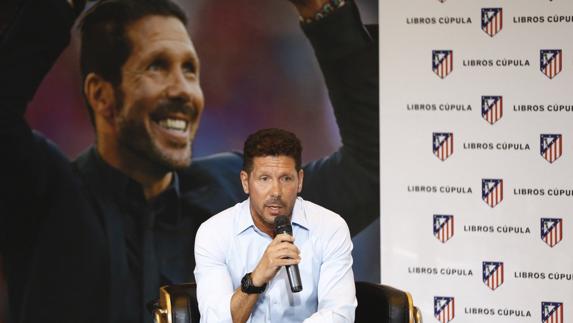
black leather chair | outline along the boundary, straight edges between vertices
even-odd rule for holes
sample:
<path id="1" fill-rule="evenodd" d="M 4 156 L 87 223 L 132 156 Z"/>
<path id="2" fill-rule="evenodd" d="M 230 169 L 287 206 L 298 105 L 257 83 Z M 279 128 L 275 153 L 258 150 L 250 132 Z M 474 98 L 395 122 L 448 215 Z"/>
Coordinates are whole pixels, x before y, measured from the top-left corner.
<path id="1" fill-rule="evenodd" d="M 154 312 L 155 322 L 160 323 L 199 323 L 200 317 L 196 293 L 196 283 L 184 283 L 186 284 L 169 285 L 160 288 L 160 297 L 159 302 L 155 307 Z"/>
<path id="2" fill-rule="evenodd" d="M 366 282 L 356 282 L 356 297 L 358 303 L 355 314 L 355 323 L 362 323 L 379 322 L 384 323 L 422 323 L 421 313 L 414 305 L 410 293 L 389 286 Z"/>
<path id="3" fill-rule="evenodd" d="M 385 323 L 422 323 L 420 311 L 414 306 L 411 295 L 407 292 L 388 286 L 365 282 L 356 282 L 356 294 L 358 305 L 356 309 L 355 323 L 372 323 L 376 322 Z M 183 284 L 166 286 L 160 289 L 160 300 L 154 311 L 155 319 L 156 323 L 198 323 L 200 318 L 196 296 L 196 283 Z"/>

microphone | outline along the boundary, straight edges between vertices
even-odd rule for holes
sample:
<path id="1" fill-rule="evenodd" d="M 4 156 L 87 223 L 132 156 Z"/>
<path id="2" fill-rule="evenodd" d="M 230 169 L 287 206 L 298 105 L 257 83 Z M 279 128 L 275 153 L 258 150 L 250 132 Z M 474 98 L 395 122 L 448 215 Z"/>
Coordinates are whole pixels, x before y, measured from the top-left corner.
<path id="1" fill-rule="evenodd" d="M 295 293 L 299 292 L 303 289 L 299 270 L 298 265 L 287 265 L 286 268 L 287 274 L 292 292 Z M 284 233 L 292 236 L 292 226 L 288 217 L 284 215 L 276 217 L 274 222 L 275 228 L 275 235 Z"/>

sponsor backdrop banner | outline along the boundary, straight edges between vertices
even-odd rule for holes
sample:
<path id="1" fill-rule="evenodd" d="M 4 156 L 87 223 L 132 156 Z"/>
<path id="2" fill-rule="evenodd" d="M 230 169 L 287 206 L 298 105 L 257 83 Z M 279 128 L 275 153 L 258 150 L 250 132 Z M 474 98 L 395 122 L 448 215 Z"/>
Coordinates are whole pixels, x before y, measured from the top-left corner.
<path id="1" fill-rule="evenodd" d="M 422 0 L 399 1 L 381 0 L 381 159 L 382 165 L 381 282 L 412 292 L 415 303 L 422 309 L 425 322 L 573 322 L 573 148 L 573 2 L 562 0 L 508 1 Z"/>

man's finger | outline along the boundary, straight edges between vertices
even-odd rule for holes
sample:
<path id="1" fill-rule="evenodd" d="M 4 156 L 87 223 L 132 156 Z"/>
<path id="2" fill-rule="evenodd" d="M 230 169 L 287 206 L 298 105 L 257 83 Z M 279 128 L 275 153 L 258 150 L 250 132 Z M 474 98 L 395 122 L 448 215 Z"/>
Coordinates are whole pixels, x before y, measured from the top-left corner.
<path id="1" fill-rule="evenodd" d="M 287 249 L 286 249 L 277 250 L 277 251 L 271 255 L 272 259 L 282 259 L 287 258 L 296 259 L 300 259 L 300 256 L 298 251 L 297 250 Z"/>
<path id="2" fill-rule="evenodd" d="M 296 265 L 300 263 L 300 259 L 286 258 L 282 259 L 278 259 L 275 263 L 275 264 L 278 268 L 289 265 Z"/>
<path id="3" fill-rule="evenodd" d="M 283 233 L 276 235 L 272 242 L 288 242 L 293 243 L 295 239 L 294 240 L 294 236 L 288 234 Z"/>

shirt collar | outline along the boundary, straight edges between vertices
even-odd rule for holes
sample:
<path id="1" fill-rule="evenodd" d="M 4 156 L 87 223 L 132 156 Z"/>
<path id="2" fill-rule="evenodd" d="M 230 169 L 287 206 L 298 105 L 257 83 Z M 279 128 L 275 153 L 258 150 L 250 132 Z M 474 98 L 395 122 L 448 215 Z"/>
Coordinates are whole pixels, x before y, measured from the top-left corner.
<path id="1" fill-rule="evenodd" d="M 129 186 L 133 186 L 130 182 L 137 185 L 134 181 L 125 174 L 119 170 L 113 167 L 103 160 L 98 151 L 94 147 L 92 155 L 96 166 L 98 175 L 100 178 L 100 183 L 105 186 L 103 189 L 114 194 L 114 195 L 121 192 L 126 192 Z"/>
<path id="2" fill-rule="evenodd" d="M 93 155 L 101 182 L 105 187 L 101 188 L 107 191 L 120 200 L 127 200 L 134 203 L 140 202 L 145 204 L 145 199 L 142 186 L 137 182 L 119 170 L 113 167 L 103 160 L 95 148 Z M 180 183 L 177 172 L 173 172 L 173 176 L 171 181 L 167 188 L 158 196 L 151 201 L 152 204 L 156 204 L 174 199 L 178 199 L 180 196 Z"/>
<path id="3" fill-rule="evenodd" d="M 298 226 L 308 231 L 309 230 L 308 223 L 307 215 L 303 206 L 304 201 L 301 197 L 297 197 L 293 211 L 293 215 L 291 221 L 293 224 Z"/>
<path id="4" fill-rule="evenodd" d="M 251 215 L 250 208 L 250 197 L 239 205 L 240 209 L 236 227 L 235 225 L 235 235 L 239 235 L 246 230 L 252 227 L 253 229 L 255 228 L 253 220 Z"/>
<path id="5" fill-rule="evenodd" d="M 107 163 L 100 155 L 98 151 L 94 147 L 94 152 L 93 156 L 100 174 L 104 177 L 104 181 L 109 184 L 108 189 L 120 192 L 125 191 L 127 185 L 131 185 L 130 182 L 136 185 L 141 186 L 141 185 L 132 179 L 120 170 L 115 168 Z M 176 194 L 179 195 L 180 194 L 179 181 L 177 173 L 173 171 L 173 176 L 172 180 L 166 190 L 174 189 Z"/>
<path id="6" fill-rule="evenodd" d="M 255 226 L 254 222 L 252 218 L 250 207 L 250 198 L 241 203 L 239 207 L 240 207 L 238 220 L 235 229 L 235 235 L 238 235 L 250 228 L 254 230 L 259 231 Z M 303 200 L 301 197 L 297 197 L 293 210 L 293 214 L 291 220 L 292 224 L 308 231 L 309 230 L 308 225 L 307 216 L 304 210 L 303 205 Z"/>

